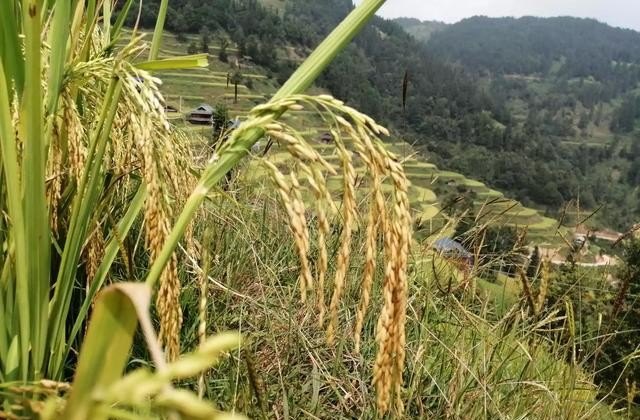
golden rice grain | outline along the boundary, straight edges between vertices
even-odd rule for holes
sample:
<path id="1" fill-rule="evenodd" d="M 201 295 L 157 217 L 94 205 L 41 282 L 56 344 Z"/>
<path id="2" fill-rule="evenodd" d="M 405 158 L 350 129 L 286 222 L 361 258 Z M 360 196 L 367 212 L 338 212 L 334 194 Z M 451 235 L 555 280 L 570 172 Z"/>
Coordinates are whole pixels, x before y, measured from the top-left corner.
<path id="1" fill-rule="evenodd" d="M 331 346 L 335 340 L 335 336 L 338 324 L 338 308 L 345 286 L 350 258 L 352 235 L 352 229 L 355 216 L 357 212 L 355 198 L 355 181 L 356 175 L 351 156 L 344 146 L 341 141 L 337 141 L 338 153 L 341 159 L 343 168 L 343 214 L 342 212 L 343 226 L 340 248 L 338 252 L 337 266 L 334 281 L 334 288 L 329 307 L 329 323 L 327 329 L 327 341 Z"/>
<path id="2" fill-rule="evenodd" d="M 342 227 L 331 300 L 329 306 L 329 323 L 326 330 L 328 343 L 335 343 L 338 326 L 338 310 L 346 285 L 349 266 L 353 228 L 357 214 L 355 190 L 356 176 L 351 154 L 342 141 L 342 133 L 352 138 L 352 146 L 371 175 L 370 206 L 367 221 L 365 245 L 365 263 L 361 288 L 361 296 L 356 313 L 355 328 L 355 347 L 358 352 L 361 346 L 361 332 L 367 310 L 370 304 L 377 263 L 378 231 L 382 233 L 384 253 L 384 277 L 382 287 L 382 307 L 377 321 L 376 336 L 378 351 L 374 367 L 374 383 L 376 387 L 378 408 L 381 413 L 387 412 L 392 406 L 397 414 L 401 414 L 404 408 L 401 394 L 406 342 L 405 333 L 407 298 L 407 266 L 412 224 L 408 196 L 408 182 L 398 158 L 386 150 L 377 136 L 390 134 L 372 119 L 328 95 L 312 96 L 296 95 L 254 108 L 248 123 L 238 130 L 264 127 L 270 137 L 286 148 L 297 163 L 295 167 L 304 177 L 315 197 L 318 226 L 318 251 L 316 292 L 319 320 L 322 326 L 325 312 L 324 297 L 324 280 L 327 270 L 326 239 L 329 229 L 323 202 L 333 209 L 334 203 L 326 187 L 326 180 L 318 168 L 326 168 L 330 174 L 335 172 L 298 133 L 283 123 L 276 123 L 271 115 L 286 109 L 294 111 L 306 107 L 331 115 L 326 121 L 333 126 L 331 133 L 335 141 L 338 157 L 341 163 L 343 180 Z M 314 289 L 306 276 L 307 265 L 308 239 L 299 183 L 294 169 L 291 174 L 291 182 L 287 181 L 284 174 L 270 162 L 265 161 L 289 216 L 289 222 L 301 262 L 301 294 L 304 302 L 308 292 Z M 388 209 L 382 191 L 382 182 L 389 180 L 393 188 L 392 201 Z"/>

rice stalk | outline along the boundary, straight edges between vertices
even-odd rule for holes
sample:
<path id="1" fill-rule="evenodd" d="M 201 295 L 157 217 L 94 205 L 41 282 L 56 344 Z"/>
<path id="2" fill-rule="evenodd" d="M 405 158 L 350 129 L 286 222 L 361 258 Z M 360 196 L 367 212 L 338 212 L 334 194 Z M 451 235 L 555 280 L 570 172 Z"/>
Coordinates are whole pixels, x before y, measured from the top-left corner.
<path id="1" fill-rule="evenodd" d="M 62 162 L 63 160 L 60 142 L 62 127 L 62 122 L 60 118 L 54 117 L 52 136 L 49 148 L 49 155 L 47 161 L 47 201 L 49 206 L 50 222 L 51 231 L 56 235 L 58 232 L 58 218 L 60 203 L 62 196 L 63 177 Z"/>
<path id="2" fill-rule="evenodd" d="M 89 287 L 91 282 L 95 277 L 103 258 L 105 246 L 105 242 L 100 223 L 96 221 L 94 228 L 86 246 L 86 263 L 87 287 Z"/>
<path id="3" fill-rule="evenodd" d="M 544 307 L 547 296 L 549 289 L 551 277 L 550 274 L 550 263 L 547 261 L 543 261 L 540 279 L 540 285 L 537 298 L 536 305 L 536 313 L 540 313 Z"/>
<path id="4" fill-rule="evenodd" d="M 299 188 L 296 176 L 292 173 L 290 178 L 292 182 L 288 182 L 285 176 L 275 165 L 268 161 L 264 161 L 265 166 L 270 170 L 270 174 L 277 186 L 278 192 L 289 217 L 289 225 L 294 237 L 294 241 L 300 262 L 301 266 L 300 274 L 298 279 L 302 304 L 306 302 L 308 290 L 311 283 L 308 256 L 309 243 L 308 236 L 308 231 L 304 217 L 304 207 L 297 196 Z"/>
<path id="5" fill-rule="evenodd" d="M 292 205 L 300 227 L 299 231 L 301 236 L 299 239 L 301 248 L 300 247 L 301 256 L 300 260 L 301 264 L 301 276 L 300 281 L 305 283 L 305 289 L 312 292 L 314 286 L 308 256 L 310 248 L 309 232 L 305 212 L 305 206 L 302 198 L 301 187 L 296 174 L 294 173 L 290 173 L 291 185 Z"/>
<path id="6" fill-rule="evenodd" d="M 188 171 L 190 156 L 182 135 L 171 128 L 166 118 L 163 106 L 164 100 L 159 92 L 160 81 L 145 71 L 137 69 L 131 62 L 132 58 L 139 55 L 147 47 L 138 36 L 114 55 L 103 55 L 104 47 L 100 27 L 91 32 L 78 34 L 77 42 L 72 44 L 71 57 L 61 88 L 58 116 L 53 127 L 60 137 L 59 146 L 49 148 L 51 153 L 60 149 L 62 190 L 69 184 L 81 185 L 93 161 L 99 166 L 98 174 L 103 177 L 108 173 L 113 175 L 109 194 L 96 193 L 95 197 L 103 204 L 95 204 L 95 209 L 114 209 L 126 203 L 137 180 L 141 178 L 146 185 L 148 194 L 145 204 L 145 238 L 148 245 L 150 259 L 154 259 L 162 247 L 173 223 L 172 216 L 176 208 L 186 201 L 187 187 L 194 185 L 193 175 Z M 177 257 L 172 255 L 170 264 L 162 274 L 162 285 L 157 298 L 161 324 L 161 339 L 167 347 L 167 356 L 173 360 L 179 352 L 179 333 L 182 320 L 179 303 L 180 285 L 177 272 Z M 123 87 L 110 128 L 109 143 L 100 157 L 90 156 L 90 138 L 100 126 L 100 110 L 105 99 L 106 89 L 114 79 L 120 80 Z M 87 236 L 82 242 L 87 278 L 92 280 L 101 262 L 104 238 L 96 220 L 88 227 Z M 71 211 L 54 212 L 52 207 L 52 214 L 66 221 L 74 217 Z M 54 226 L 61 224 L 56 220 Z"/>
<path id="7" fill-rule="evenodd" d="M 325 293 L 325 282 L 328 266 L 328 262 L 327 239 L 330 234 L 330 227 L 326 209 L 326 201 L 328 200 L 333 204 L 330 194 L 326 189 L 323 176 L 319 169 L 315 168 L 310 168 L 306 165 L 300 165 L 308 176 L 309 184 L 313 191 L 316 204 L 318 260 L 316 264 L 317 279 L 316 280 L 316 296 L 318 311 L 318 324 L 321 329 L 324 324 L 324 320 L 326 312 Z"/>
<path id="8" fill-rule="evenodd" d="M 329 321 L 326 331 L 327 342 L 332 345 L 337 337 L 339 322 L 339 308 L 348 278 L 352 239 L 358 212 L 356 202 L 356 173 L 351 152 L 342 140 L 343 133 L 351 137 L 353 147 L 372 175 L 370 191 L 370 205 L 366 231 L 366 256 L 361 287 L 361 298 L 356 312 L 355 345 L 358 351 L 361 345 L 360 334 L 367 309 L 370 304 L 375 275 L 378 229 L 382 230 L 384 254 L 383 304 L 379 315 L 376 336 L 378 351 L 374 368 L 374 381 L 377 391 L 377 404 L 381 413 L 389 411 L 392 406 L 397 414 L 404 411 L 401 393 L 406 341 L 405 334 L 407 295 L 407 264 L 412 225 L 408 195 L 408 182 L 399 159 L 389 152 L 379 140 L 379 135 L 388 135 L 387 131 L 373 120 L 327 95 L 316 96 L 294 95 L 254 108 L 248 129 L 257 124 L 267 128 L 267 134 L 291 154 L 294 160 L 288 182 L 282 170 L 268 160 L 264 162 L 276 184 L 279 195 L 289 217 L 289 222 L 301 263 L 301 300 L 306 303 L 309 293 L 316 292 L 320 326 L 323 322 L 324 286 L 319 280 L 313 288 L 305 277 L 309 247 L 302 201 L 299 172 L 308 183 L 317 200 L 327 195 L 326 177 L 318 176 L 320 170 L 328 166 L 295 130 L 268 117 L 284 110 L 295 111 L 310 107 L 331 117 L 324 119 L 331 125 L 337 153 L 341 163 L 343 189 L 341 219 L 341 231 L 332 294 L 328 310 Z M 327 231 L 325 221 L 320 221 L 325 227 L 318 236 L 321 242 L 318 273 L 325 273 L 325 261 L 322 255 Z M 386 179 L 393 188 L 392 199 L 388 209 L 381 188 Z M 322 220 L 326 217 L 320 208 L 318 218 Z"/>
<path id="9" fill-rule="evenodd" d="M 63 122 L 62 122 L 66 137 L 67 160 L 71 178 L 74 182 L 79 183 L 82 176 L 82 172 L 85 166 L 87 151 L 86 145 L 83 140 L 85 137 L 84 127 L 79 115 L 75 102 L 71 97 L 71 94 L 68 89 L 63 92 L 61 99 L 61 110 Z"/>
<path id="10" fill-rule="evenodd" d="M 338 309 L 345 286 L 351 250 L 352 233 L 353 225 L 357 213 L 355 197 L 355 188 L 356 176 L 352 161 L 351 155 L 346 149 L 343 143 L 338 136 L 336 143 L 338 154 L 342 162 L 343 176 L 343 184 L 344 190 L 342 200 L 343 211 L 342 216 L 343 228 L 340 241 L 341 245 L 338 254 L 336 273 L 335 273 L 333 294 L 329 306 L 329 322 L 326 333 L 327 337 L 327 342 L 330 346 L 334 344 L 338 320 Z"/>
<path id="11" fill-rule="evenodd" d="M 151 133 L 151 122 L 144 116 L 139 117 L 132 115 L 132 126 L 136 143 L 142 154 L 144 179 L 147 185 L 148 193 L 148 199 L 145 204 L 145 232 L 147 248 L 151 259 L 155 259 L 163 246 L 171 226 L 171 221 L 166 204 L 161 178 L 156 165 L 155 155 L 151 141 L 144 133 Z M 162 276 L 156 300 L 157 309 L 160 320 L 159 340 L 165 345 L 168 359 L 173 361 L 178 355 L 180 350 L 179 333 L 182 321 L 182 315 L 179 301 L 180 293 L 180 283 L 177 273 L 177 259 L 174 253 Z"/>
<path id="12" fill-rule="evenodd" d="M 354 330 L 355 349 L 356 353 L 360 353 L 361 335 L 365 317 L 370 303 L 376 268 L 377 247 L 378 232 L 381 226 L 383 232 L 388 231 L 387 222 L 387 218 L 384 199 L 381 189 L 381 179 L 378 173 L 380 168 L 374 163 L 371 167 L 372 188 L 371 186 L 372 203 L 370 205 L 368 218 L 365 245 L 365 265 L 361 289 L 361 296 L 356 316 L 356 322 Z"/>
<path id="13" fill-rule="evenodd" d="M 383 412 L 388 411 L 392 388 L 395 395 L 395 409 L 397 413 L 403 413 L 404 407 L 401 396 L 402 378 L 402 372 L 404 367 L 406 338 L 405 333 L 407 297 L 407 280 L 406 273 L 408 258 L 409 246 L 411 239 L 411 220 L 408 195 L 408 181 L 400 163 L 388 156 L 387 163 L 390 175 L 394 185 L 392 217 L 387 235 L 391 237 L 390 244 L 389 261 L 386 268 L 383 292 L 384 296 L 384 302 L 381 315 L 379 319 L 377 337 L 379 348 L 374 369 L 374 383 L 379 384 L 378 393 L 378 407 Z"/>

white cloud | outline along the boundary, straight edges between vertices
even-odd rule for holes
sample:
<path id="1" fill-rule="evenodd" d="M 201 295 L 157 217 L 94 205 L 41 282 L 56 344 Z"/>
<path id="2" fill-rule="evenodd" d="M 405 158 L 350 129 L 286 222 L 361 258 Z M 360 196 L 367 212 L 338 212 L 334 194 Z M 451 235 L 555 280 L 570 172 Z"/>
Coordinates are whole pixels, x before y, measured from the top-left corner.
<path id="1" fill-rule="evenodd" d="M 528 15 L 547 17 L 554 16 L 570 16 L 594 18 L 614 26 L 629 28 L 640 30 L 640 0 L 635 0 L 387 0 L 379 14 L 391 18 L 405 16 L 418 18 L 424 20 L 437 20 L 452 23 L 476 15 L 483 15 L 495 17 L 508 16 L 518 17 Z M 355 0 L 356 4 L 362 0 Z"/>

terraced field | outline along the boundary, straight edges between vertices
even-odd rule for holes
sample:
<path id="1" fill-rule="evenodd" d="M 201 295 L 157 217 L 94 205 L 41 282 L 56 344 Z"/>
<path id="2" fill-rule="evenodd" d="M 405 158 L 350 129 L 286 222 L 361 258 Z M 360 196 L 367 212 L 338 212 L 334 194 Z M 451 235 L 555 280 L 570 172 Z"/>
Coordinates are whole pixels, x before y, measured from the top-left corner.
<path id="1" fill-rule="evenodd" d="M 411 183 L 410 194 L 411 207 L 415 218 L 418 239 L 450 235 L 454 228 L 453 221 L 441 210 L 442 198 L 436 192 L 454 193 L 469 193 L 473 197 L 474 209 L 482 220 L 495 224 L 527 228 L 532 242 L 544 244 L 557 243 L 557 221 L 544 217 L 537 210 L 524 207 L 518 202 L 505 198 L 502 193 L 491 189 L 479 181 L 469 179 L 459 173 L 443 170 L 417 156 L 412 146 L 401 140 L 385 144 L 387 148 L 404 159 L 404 167 Z M 156 75 L 163 80 L 163 90 L 167 103 L 177 108 L 179 112 L 172 116 L 174 123 L 195 134 L 208 135 L 210 129 L 205 126 L 193 126 L 185 123 L 183 115 L 202 103 L 213 105 L 223 103 L 229 108 L 231 118 L 245 116 L 252 107 L 267 100 L 277 89 L 277 82 L 269 78 L 265 70 L 249 63 L 241 66 L 242 82 L 238 87 L 238 101 L 234 102 L 234 86 L 227 83 L 227 75 L 235 70 L 230 64 L 222 62 L 217 58 L 215 40 L 210 47 L 209 68 L 185 71 L 168 71 Z M 285 122 L 301 132 L 328 162 L 335 165 L 339 163 L 334 148 L 319 141 L 319 137 L 325 130 L 322 118 L 310 110 L 283 116 Z M 180 43 L 172 34 L 166 34 L 160 56 L 185 55 L 188 43 Z M 286 154 L 275 147 L 270 154 L 270 159 L 281 164 L 286 164 Z M 329 181 L 329 186 L 337 198 L 342 188 L 340 176 Z M 254 178 L 262 173 L 260 168 L 252 167 L 249 172 Z M 364 168 L 357 169 L 362 174 Z"/>

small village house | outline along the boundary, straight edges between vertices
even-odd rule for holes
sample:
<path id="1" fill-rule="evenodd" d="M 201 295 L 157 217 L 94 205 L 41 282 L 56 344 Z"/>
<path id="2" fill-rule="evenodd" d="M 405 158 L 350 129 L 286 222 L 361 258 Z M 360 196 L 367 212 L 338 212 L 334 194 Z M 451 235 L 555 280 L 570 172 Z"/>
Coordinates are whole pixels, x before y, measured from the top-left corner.
<path id="1" fill-rule="evenodd" d="M 202 104 L 188 114 L 187 120 L 193 124 L 206 124 L 210 125 L 213 121 L 214 109 L 213 107 L 207 104 Z"/>

